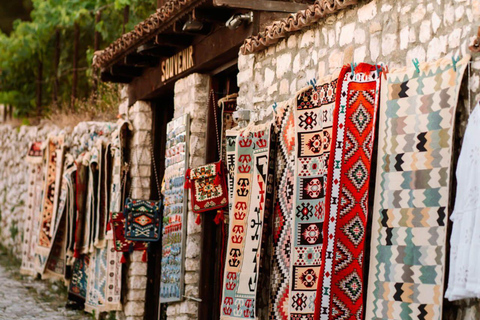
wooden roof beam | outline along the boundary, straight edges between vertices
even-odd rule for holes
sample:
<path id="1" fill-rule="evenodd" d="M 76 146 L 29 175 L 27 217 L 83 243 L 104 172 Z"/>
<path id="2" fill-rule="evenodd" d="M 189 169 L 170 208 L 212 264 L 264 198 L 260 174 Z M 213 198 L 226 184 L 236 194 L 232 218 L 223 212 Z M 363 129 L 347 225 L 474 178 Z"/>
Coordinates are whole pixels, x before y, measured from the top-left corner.
<path id="1" fill-rule="evenodd" d="M 139 46 L 136 51 L 138 54 L 142 55 L 146 55 L 156 57 L 164 58 L 169 57 L 174 55 L 177 50 L 176 48 L 163 45 L 148 44 L 144 44 L 144 45 Z"/>
<path id="2" fill-rule="evenodd" d="M 258 0 L 213 0 L 214 6 L 223 7 L 227 7 L 241 9 L 246 9 L 256 11 L 269 11 L 276 12 L 295 13 L 299 11 L 307 9 L 309 5 L 307 4 L 296 3 L 287 1 Z"/>
<path id="3" fill-rule="evenodd" d="M 132 77 L 114 76 L 108 71 L 102 71 L 100 75 L 101 81 L 105 82 L 122 83 L 126 84 L 130 83 L 133 79 Z"/>
<path id="4" fill-rule="evenodd" d="M 110 70 L 110 74 L 113 76 L 123 77 L 128 78 L 132 78 L 141 76 L 143 73 L 143 68 L 128 66 L 116 65 L 114 65 L 109 68 Z"/>
<path id="5" fill-rule="evenodd" d="M 130 54 L 126 56 L 125 56 L 123 60 L 123 64 L 129 66 L 139 67 L 143 68 L 148 67 L 153 67 L 159 64 L 159 58 L 154 56 L 146 55 L 134 54 Z"/>

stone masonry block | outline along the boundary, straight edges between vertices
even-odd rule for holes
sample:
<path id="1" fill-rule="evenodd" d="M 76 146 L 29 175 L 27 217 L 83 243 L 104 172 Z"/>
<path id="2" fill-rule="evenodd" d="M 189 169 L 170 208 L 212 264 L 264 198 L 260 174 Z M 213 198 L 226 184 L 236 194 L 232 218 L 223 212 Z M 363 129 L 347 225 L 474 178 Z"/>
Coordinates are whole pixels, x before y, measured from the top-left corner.
<path id="1" fill-rule="evenodd" d="M 195 259 L 191 258 L 187 258 L 185 262 L 185 270 L 188 271 L 199 271 L 200 269 L 200 259 L 196 258 Z"/>
<path id="2" fill-rule="evenodd" d="M 130 301 L 125 304 L 124 312 L 127 317 L 136 316 L 143 316 L 145 311 L 145 307 L 144 302 L 132 301 Z"/>
<path id="3" fill-rule="evenodd" d="M 176 309 L 175 305 L 171 304 L 169 304 L 167 308 L 167 309 L 166 313 L 169 318 L 175 316 L 176 314 Z"/>
<path id="4" fill-rule="evenodd" d="M 137 130 L 151 130 L 152 126 L 152 120 L 151 113 L 134 113 L 136 114 L 131 114 L 131 121 L 133 125 L 133 127 Z"/>
<path id="5" fill-rule="evenodd" d="M 189 314 L 194 315 L 198 313 L 198 303 L 193 301 L 187 300 L 180 305 L 180 313 L 183 314 Z"/>
<path id="6" fill-rule="evenodd" d="M 139 290 L 131 289 L 127 291 L 127 300 L 130 301 L 145 301 L 145 297 L 146 291 L 142 289 Z"/>
<path id="7" fill-rule="evenodd" d="M 132 276 L 128 277 L 127 285 L 129 290 L 135 289 L 139 290 L 146 289 L 147 283 L 147 278 L 144 276 Z"/>
<path id="8" fill-rule="evenodd" d="M 151 107 L 149 102 L 145 101 L 137 101 L 131 108 L 131 113 L 146 113 L 151 114 Z"/>
<path id="9" fill-rule="evenodd" d="M 198 285 L 200 276 L 198 272 L 186 272 L 185 275 L 185 284 L 191 284 Z"/>
<path id="10" fill-rule="evenodd" d="M 143 260 L 142 259 L 143 251 L 135 251 L 130 254 L 130 261 L 135 262 L 140 262 L 145 263 L 141 261 Z"/>
<path id="11" fill-rule="evenodd" d="M 147 273 L 147 263 L 142 262 L 138 262 L 134 261 L 135 262 L 131 262 L 129 266 L 128 273 L 129 276 L 145 276 Z"/>
<path id="12" fill-rule="evenodd" d="M 186 258 L 195 258 L 199 257 L 200 251 L 200 234 L 189 234 L 187 238 L 186 253 Z"/>

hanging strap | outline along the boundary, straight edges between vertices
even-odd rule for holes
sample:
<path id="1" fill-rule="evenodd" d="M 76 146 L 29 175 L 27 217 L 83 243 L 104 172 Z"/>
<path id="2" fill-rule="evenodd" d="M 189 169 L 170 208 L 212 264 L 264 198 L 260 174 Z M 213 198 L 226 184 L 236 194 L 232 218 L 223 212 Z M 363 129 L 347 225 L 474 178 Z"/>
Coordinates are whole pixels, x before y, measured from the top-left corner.
<path id="1" fill-rule="evenodd" d="M 219 157 L 221 158 L 221 151 L 220 136 L 218 124 L 217 108 L 218 108 L 216 103 L 215 102 L 215 94 L 213 89 L 211 89 L 210 94 L 209 105 L 212 105 L 214 110 L 215 127 L 216 133 L 217 145 Z"/>
<path id="2" fill-rule="evenodd" d="M 151 161 L 153 165 L 154 172 L 158 195 L 158 200 L 161 200 L 161 189 L 159 181 L 158 173 L 155 159 L 154 155 L 154 151 L 152 138 L 151 131 L 149 131 L 149 144 L 151 159 Z M 132 198 L 133 184 L 133 182 L 130 186 L 129 194 L 129 198 Z M 139 157 L 137 153 L 136 157 L 137 163 L 137 168 L 139 165 Z M 130 168 L 131 166 L 129 163 L 128 167 Z"/>

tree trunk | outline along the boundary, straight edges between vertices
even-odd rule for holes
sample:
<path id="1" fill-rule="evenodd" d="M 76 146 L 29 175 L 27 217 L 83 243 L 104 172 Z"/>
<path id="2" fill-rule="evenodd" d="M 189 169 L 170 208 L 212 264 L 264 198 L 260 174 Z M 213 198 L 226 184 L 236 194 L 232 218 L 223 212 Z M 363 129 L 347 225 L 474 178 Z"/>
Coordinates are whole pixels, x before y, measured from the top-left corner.
<path id="1" fill-rule="evenodd" d="M 53 97 L 53 102 L 56 107 L 58 102 L 59 86 L 58 69 L 59 67 L 61 50 L 60 46 L 61 36 L 60 31 L 58 28 L 55 33 L 55 46 L 54 67 L 54 76 Z"/>
<path id="2" fill-rule="evenodd" d="M 93 80 L 92 97 L 92 101 L 95 103 L 97 99 L 98 93 L 98 84 L 99 82 L 98 77 L 98 73 L 94 69 Z M 94 38 L 94 51 L 98 51 L 100 48 L 101 34 L 97 31 L 95 31 Z M 100 22 L 102 13 L 100 9 L 96 14 L 95 19 L 95 26 L 97 26 Z"/>
<path id="3" fill-rule="evenodd" d="M 43 68 L 43 63 L 39 58 L 38 63 L 37 71 L 36 92 L 36 100 L 37 116 L 41 117 L 42 113 L 42 94 Z"/>
<path id="4" fill-rule="evenodd" d="M 129 15 L 130 7 L 128 4 L 126 7 L 125 5 L 123 18 L 123 24 L 122 33 L 125 34 L 126 30 L 126 24 L 127 24 L 129 20 Z"/>
<path id="5" fill-rule="evenodd" d="M 78 66 L 79 54 L 80 28 L 78 24 L 79 23 L 75 23 L 74 28 L 74 45 L 73 66 L 72 88 L 71 101 L 71 107 L 73 107 L 75 102 L 77 98 L 78 72 Z"/>

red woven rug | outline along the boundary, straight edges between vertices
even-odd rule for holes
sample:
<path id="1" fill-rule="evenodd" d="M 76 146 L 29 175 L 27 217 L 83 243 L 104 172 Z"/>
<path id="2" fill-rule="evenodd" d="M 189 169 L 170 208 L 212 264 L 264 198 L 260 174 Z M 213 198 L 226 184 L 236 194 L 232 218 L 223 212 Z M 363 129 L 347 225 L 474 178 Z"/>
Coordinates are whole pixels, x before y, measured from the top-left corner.
<path id="1" fill-rule="evenodd" d="M 376 114 L 378 103 L 380 79 L 375 67 L 367 64 L 360 64 L 352 74 L 350 66 L 344 67 L 339 78 L 333 129 L 332 154 L 330 158 L 326 202 L 326 214 L 323 232 L 326 240 L 322 249 L 322 265 L 320 273 L 321 283 L 317 289 L 316 319 L 328 320 L 343 319 L 362 319 L 363 307 L 363 270 L 364 240 L 368 210 L 368 193 Z"/>

